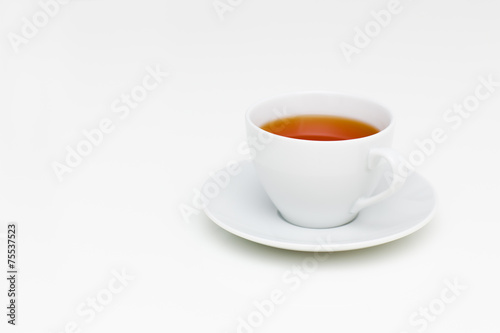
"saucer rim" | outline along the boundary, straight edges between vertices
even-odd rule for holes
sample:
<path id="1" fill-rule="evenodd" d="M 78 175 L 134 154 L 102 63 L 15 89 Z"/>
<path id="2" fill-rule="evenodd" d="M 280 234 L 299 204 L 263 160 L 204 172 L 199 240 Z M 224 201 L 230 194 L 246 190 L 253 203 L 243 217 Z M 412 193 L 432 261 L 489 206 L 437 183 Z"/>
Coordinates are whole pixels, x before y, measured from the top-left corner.
<path id="1" fill-rule="evenodd" d="M 260 244 L 275 248 L 290 250 L 301 252 L 338 252 L 362 249 L 376 246 L 388 243 L 405 237 L 421 229 L 431 221 L 435 214 L 437 205 L 435 204 L 432 210 L 427 217 L 418 224 L 399 233 L 367 241 L 364 241 L 356 243 L 340 244 L 336 243 L 320 244 L 307 244 L 274 240 L 270 240 L 266 238 L 262 238 L 242 232 L 237 229 L 221 223 L 211 214 L 205 210 L 204 211 L 208 218 L 221 228 L 241 238 Z M 319 230 L 331 230 L 335 228 L 329 228 L 327 229 L 316 229 Z"/>

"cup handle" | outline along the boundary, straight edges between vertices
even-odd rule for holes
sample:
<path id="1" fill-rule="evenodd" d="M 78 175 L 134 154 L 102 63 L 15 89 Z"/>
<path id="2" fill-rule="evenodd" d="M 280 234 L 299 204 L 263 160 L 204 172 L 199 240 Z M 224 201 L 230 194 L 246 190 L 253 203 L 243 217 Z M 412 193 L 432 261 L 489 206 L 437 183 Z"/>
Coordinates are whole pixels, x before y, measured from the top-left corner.
<path id="1" fill-rule="evenodd" d="M 368 169 L 373 170 L 377 165 L 381 157 L 387 161 L 391 169 L 392 175 L 392 181 L 388 188 L 381 192 L 375 195 L 366 197 L 362 197 L 357 200 L 352 207 L 350 213 L 357 213 L 361 210 L 369 206 L 386 199 L 402 188 L 407 178 L 397 175 L 399 167 L 403 160 L 402 155 L 396 151 L 390 148 L 383 147 L 381 148 L 374 148 L 369 152 L 368 161 Z"/>

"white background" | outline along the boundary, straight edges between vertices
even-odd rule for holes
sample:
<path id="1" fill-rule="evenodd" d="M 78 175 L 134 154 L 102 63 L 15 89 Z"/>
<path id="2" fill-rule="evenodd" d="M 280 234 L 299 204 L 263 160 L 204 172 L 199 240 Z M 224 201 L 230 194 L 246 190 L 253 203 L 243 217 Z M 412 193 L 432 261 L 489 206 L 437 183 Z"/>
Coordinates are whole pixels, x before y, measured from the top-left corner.
<path id="1" fill-rule="evenodd" d="M 343 42 L 353 44 L 355 26 L 361 29 L 373 19 L 369 13 L 387 8 L 387 1 L 233 0 L 233 10 L 219 17 L 211 0 L 179 1 L 70 1 L 15 52 L 9 40 L 9 32 L 20 35 L 24 22 L 42 9 L 36 0 L 1 0 L 0 5 L 0 222 L 3 234 L 9 221 L 19 222 L 19 269 L 18 324 L 12 332 L 237 332 L 238 318 L 247 319 L 255 310 L 254 302 L 268 299 L 273 288 L 285 291 L 285 300 L 254 332 L 419 332 L 408 317 L 441 296 L 447 279 L 468 287 L 423 331 L 430 332 L 497 332 L 500 294 L 498 262 L 500 222 L 498 218 L 500 87 L 454 130 L 443 119 L 446 110 L 473 93 L 481 75 L 500 81 L 499 3 L 492 0 L 464 1 L 401 0 L 401 10 L 349 64 L 338 46 Z M 270 248 L 238 238 L 219 228 L 201 213 L 183 219 L 178 207 L 192 204 L 194 192 L 212 172 L 222 168 L 229 160 L 245 158 L 236 149 L 244 139 L 244 110 L 254 102 L 278 93 L 312 89 L 353 92 L 382 102 L 393 110 L 398 119 L 395 148 L 407 155 L 416 149 L 415 140 L 427 139 L 434 128 L 442 127 L 449 137 L 418 169 L 435 187 L 439 197 L 439 212 L 430 224 L 409 237 L 375 248 L 331 254 L 294 290 L 282 280 L 285 274 L 312 254 Z M 64 162 L 67 146 L 75 147 L 84 137 L 81 131 L 96 128 L 102 118 L 111 118 L 117 127 L 60 183 L 51 167 L 55 161 Z M 148 66 L 170 71 L 170 76 L 122 121 L 111 109 L 112 102 L 142 82 Z M 116 271 L 124 270 L 135 278 L 91 320 L 77 313 L 77 308 L 106 289 Z M 6 281 L 0 272 L 1 332 L 6 331 Z M 0 257 L 4 269 L 6 245 L 2 238 Z"/>

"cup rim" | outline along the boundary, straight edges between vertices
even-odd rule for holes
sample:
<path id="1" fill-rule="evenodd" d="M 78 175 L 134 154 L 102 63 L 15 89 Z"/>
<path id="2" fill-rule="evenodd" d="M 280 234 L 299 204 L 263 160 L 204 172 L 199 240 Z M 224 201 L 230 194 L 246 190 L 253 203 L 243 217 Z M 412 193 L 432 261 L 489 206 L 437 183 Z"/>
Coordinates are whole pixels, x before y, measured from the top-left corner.
<path id="1" fill-rule="evenodd" d="M 337 91 L 319 90 L 307 90 L 303 91 L 299 91 L 277 94 L 259 101 L 247 109 L 245 117 L 247 123 L 259 132 L 263 132 L 275 138 L 279 138 L 281 140 L 306 144 L 321 144 L 325 145 L 329 144 L 333 144 L 337 145 L 369 140 L 374 140 L 394 127 L 395 120 L 393 112 L 383 104 L 366 97 L 350 93 Z M 252 111 L 260 105 L 278 98 L 281 98 L 289 96 L 304 95 L 315 95 L 313 94 L 320 95 L 341 96 L 361 100 L 373 104 L 382 108 L 389 116 L 389 124 L 378 132 L 371 135 L 359 138 L 340 140 L 323 141 L 292 138 L 269 132 L 256 125 L 250 118 Z"/>

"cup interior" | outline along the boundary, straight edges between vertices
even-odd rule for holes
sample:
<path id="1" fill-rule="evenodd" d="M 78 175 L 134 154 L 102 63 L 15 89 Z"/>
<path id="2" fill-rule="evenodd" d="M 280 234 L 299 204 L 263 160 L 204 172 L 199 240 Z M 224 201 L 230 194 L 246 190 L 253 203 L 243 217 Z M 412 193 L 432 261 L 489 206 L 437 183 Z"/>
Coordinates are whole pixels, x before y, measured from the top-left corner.
<path id="1" fill-rule="evenodd" d="M 380 131 L 386 129 L 391 123 L 393 118 L 391 113 L 384 107 L 374 102 L 362 98 L 340 93 L 328 92 L 306 92 L 286 94 L 281 95 L 262 101 L 248 110 L 247 115 L 247 120 L 258 128 L 271 121 L 287 117 L 302 115 L 331 115 L 349 118 L 361 121 L 369 124 L 375 127 Z"/>

